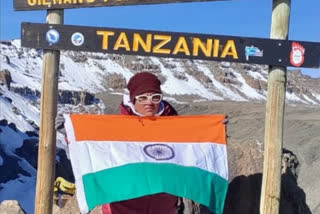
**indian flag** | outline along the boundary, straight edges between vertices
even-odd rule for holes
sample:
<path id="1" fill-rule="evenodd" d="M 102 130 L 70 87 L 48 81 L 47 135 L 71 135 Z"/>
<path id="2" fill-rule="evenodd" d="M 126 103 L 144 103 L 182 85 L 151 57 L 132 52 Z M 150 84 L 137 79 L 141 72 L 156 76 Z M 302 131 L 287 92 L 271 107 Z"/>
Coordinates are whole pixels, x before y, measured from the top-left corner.
<path id="1" fill-rule="evenodd" d="M 69 142 L 69 152 L 76 183 L 78 204 L 82 213 L 86 213 L 98 205 L 120 201 L 163 192 L 174 195 L 187 198 L 206 206 L 214 213 L 222 214 L 228 183 L 228 175 L 225 126 L 222 122 L 224 115 L 178 116 L 156 117 L 144 117 L 117 115 L 65 115 L 65 125 Z"/>

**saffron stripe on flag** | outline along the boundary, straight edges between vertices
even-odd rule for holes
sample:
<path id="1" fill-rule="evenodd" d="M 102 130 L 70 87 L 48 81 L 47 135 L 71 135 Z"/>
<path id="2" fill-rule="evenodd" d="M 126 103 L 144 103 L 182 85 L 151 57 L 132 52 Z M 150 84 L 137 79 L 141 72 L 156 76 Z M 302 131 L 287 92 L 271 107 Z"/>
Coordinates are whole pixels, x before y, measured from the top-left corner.
<path id="1" fill-rule="evenodd" d="M 153 142 L 213 142 L 222 144 L 226 144 L 225 133 L 225 126 L 221 121 L 226 117 L 223 115 L 211 115 L 189 116 L 178 116 L 174 117 L 170 116 L 164 117 L 144 117 L 117 115 L 70 115 L 75 135 L 75 139 L 77 142 L 86 140 L 97 141 L 120 141 Z"/>

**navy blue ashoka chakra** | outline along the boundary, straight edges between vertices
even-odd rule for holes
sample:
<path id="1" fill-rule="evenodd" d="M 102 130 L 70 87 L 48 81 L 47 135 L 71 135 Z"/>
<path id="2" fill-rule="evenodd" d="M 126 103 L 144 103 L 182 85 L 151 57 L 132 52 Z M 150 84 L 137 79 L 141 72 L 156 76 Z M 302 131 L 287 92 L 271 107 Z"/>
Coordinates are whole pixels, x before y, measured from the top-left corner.
<path id="1" fill-rule="evenodd" d="M 146 145 L 143 149 L 147 156 L 148 156 L 156 160 L 169 160 L 174 158 L 175 154 L 173 149 L 169 146 L 165 144 L 154 144 L 150 145 Z"/>

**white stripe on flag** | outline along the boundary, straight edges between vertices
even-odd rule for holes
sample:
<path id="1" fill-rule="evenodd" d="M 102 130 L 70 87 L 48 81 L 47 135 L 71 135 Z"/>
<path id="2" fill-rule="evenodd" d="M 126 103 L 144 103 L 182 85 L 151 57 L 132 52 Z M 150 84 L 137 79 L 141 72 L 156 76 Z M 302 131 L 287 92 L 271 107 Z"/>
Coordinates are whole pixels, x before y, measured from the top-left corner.
<path id="1" fill-rule="evenodd" d="M 158 143 L 124 142 L 82 141 L 74 143 L 69 144 L 70 156 L 78 156 L 77 164 L 73 165 L 74 174 L 79 175 L 83 175 L 114 167 L 132 163 L 141 163 L 145 162 L 156 163 L 171 163 L 184 166 L 195 167 L 217 174 L 223 178 L 228 179 L 228 174 L 226 152 L 226 146 L 221 144 L 209 143 L 194 143 L 190 142 L 184 143 L 171 143 L 173 142 Z M 167 160 L 156 160 L 146 154 L 144 148 L 149 145 L 154 145 L 159 144 L 170 146 L 174 153 L 174 158 Z"/>

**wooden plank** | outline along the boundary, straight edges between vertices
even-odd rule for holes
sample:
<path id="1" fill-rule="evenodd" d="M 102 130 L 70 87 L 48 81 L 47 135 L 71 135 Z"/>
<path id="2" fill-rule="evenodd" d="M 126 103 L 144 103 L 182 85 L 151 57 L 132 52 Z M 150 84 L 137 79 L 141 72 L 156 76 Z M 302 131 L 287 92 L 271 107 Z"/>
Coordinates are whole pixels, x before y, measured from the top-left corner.
<path id="1" fill-rule="evenodd" d="M 213 1 L 231 1 L 229 0 L 14 0 L 14 10 L 36 10 L 59 9 L 92 7 L 97 7 L 116 6 L 139 5 L 155 4 L 176 3 L 200 2 Z"/>
<path id="2" fill-rule="evenodd" d="M 282 156 L 283 134 L 284 113 L 285 105 L 286 83 L 286 67 L 270 67 L 269 69 L 268 86 L 265 121 L 264 158 L 264 163 L 262 187 L 260 205 L 260 214 L 278 214 L 279 212 L 281 187 L 281 174 Z M 273 0 L 273 6 L 270 37 L 272 38 L 285 40 L 288 38 L 289 26 L 290 4 L 290 0 Z M 301 57 L 301 47 L 296 47 L 291 54 L 293 63 L 300 63 Z"/>
<path id="3" fill-rule="evenodd" d="M 60 57 L 60 51 L 52 50 L 44 50 L 42 72 L 42 84 L 40 108 L 40 125 L 39 144 L 38 155 L 37 178 L 36 190 L 35 207 L 35 214 L 48 214 L 52 213 L 53 192 L 53 188 L 55 176 L 56 150 L 56 131 L 54 125 L 57 112 L 58 84 L 59 61 Z M 63 24 L 63 10 L 48 10 L 47 15 L 47 23 Z"/>
<path id="4" fill-rule="evenodd" d="M 244 63 L 262 64 L 280 66 L 290 66 L 315 68 L 319 67 L 320 55 L 320 43 L 300 41 L 295 41 L 229 36 L 217 35 L 171 32 L 152 31 L 128 29 L 76 26 L 66 25 L 52 25 L 29 23 L 22 23 L 22 33 L 21 38 L 22 42 L 22 46 L 32 48 L 39 48 L 57 50 L 63 50 L 86 51 L 121 54 L 164 57 L 177 58 L 183 58 Z M 305 51 L 300 55 L 293 51 L 296 44 Z"/>

